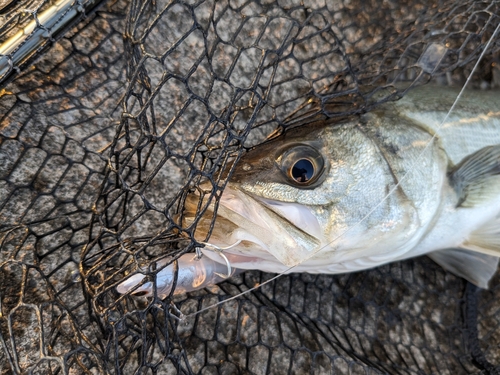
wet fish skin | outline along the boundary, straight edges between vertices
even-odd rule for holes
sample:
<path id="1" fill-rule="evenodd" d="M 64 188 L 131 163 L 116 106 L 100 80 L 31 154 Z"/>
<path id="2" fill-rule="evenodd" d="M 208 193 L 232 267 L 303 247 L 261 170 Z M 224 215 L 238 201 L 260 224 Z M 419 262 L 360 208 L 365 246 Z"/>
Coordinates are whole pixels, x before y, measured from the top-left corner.
<path id="1" fill-rule="evenodd" d="M 320 121 L 288 131 L 283 135 L 253 149 L 242 158 L 219 202 L 216 223 L 209 242 L 215 246 L 226 247 L 241 240 L 239 245 L 223 251 L 233 270 L 256 269 L 271 272 L 343 273 L 363 270 L 394 261 L 427 254 L 445 268 L 484 288 L 497 269 L 500 252 L 500 132 L 500 92 L 468 91 L 442 125 L 458 93 L 455 89 L 425 86 L 414 90 L 397 102 L 386 103 L 372 112 L 337 123 L 335 119 Z M 302 157 L 322 165 L 309 183 L 298 183 L 290 179 L 291 164 Z M 200 264 L 209 280 L 213 262 L 225 263 L 218 252 L 205 248 Z M 196 237 L 203 241 L 209 228 L 211 215 L 209 211 L 197 228 Z M 197 196 L 187 201 L 185 225 L 192 223 Z M 168 277 L 160 272 L 157 278 L 158 293 L 169 290 Z M 188 284 L 181 289 L 188 291 L 196 288 Z M 129 283 L 121 292 L 132 287 Z"/>
<path id="2" fill-rule="evenodd" d="M 425 213 L 436 210 L 445 174 L 446 166 L 444 155 L 436 144 L 424 150 L 432 136 L 424 130 L 416 127 L 402 128 L 399 120 L 397 124 L 380 123 L 376 130 L 370 129 L 366 123 L 352 121 L 343 124 L 322 123 L 314 124 L 318 129 L 311 131 L 309 126 L 299 129 L 250 153 L 248 158 L 243 158 L 240 162 L 248 164 L 245 172 L 237 171 L 220 202 L 219 215 L 230 219 L 237 227 L 217 227 L 209 241 L 221 246 L 247 239 L 248 232 L 267 244 L 265 252 L 279 259 L 281 266 L 254 245 L 250 252 L 266 261 L 259 265 L 266 271 L 278 268 L 282 271 L 297 264 L 296 271 L 328 273 L 346 272 L 370 267 L 376 261 L 370 258 L 389 259 L 414 247 L 420 233 L 424 231 L 432 216 Z M 286 149 L 305 144 L 317 149 L 327 161 L 321 183 L 311 187 L 294 186 L 286 182 L 277 160 Z M 422 189 L 423 181 L 411 192 L 404 191 L 408 184 L 402 181 L 400 187 L 395 186 L 409 169 L 419 153 L 423 152 L 422 162 L 433 167 L 426 172 L 426 182 L 431 188 Z M 293 219 L 288 214 L 279 215 L 270 203 L 281 202 L 283 210 L 287 211 L 292 203 L 298 211 Z M 396 132 L 402 137 L 396 146 L 391 140 L 389 146 L 383 147 L 390 132 Z M 244 208 L 236 206 L 231 195 L 236 195 L 240 201 L 249 199 Z M 230 259 L 234 267 L 246 268 L 239 259 Z M 276 237 L 282 239 L 289 237 L 285 245 L 273 242 Z M 281 223 L 280 227 L 270 226 L 270 220 Z M 315 257 L 304 262 L 310 255 L 322 248 Z M 373 124 L 378 119 L 370 115 L 369 123 Z M 235 218 L 234 212 L 239 213 L 244 219 Z M 394 237 L 395 233 L 405 233 L 400 238 Z M 268 217 L 262 223 L 264 212 Z M 306 224 L 299 222 L 306 217 Z M 311 230 L 304 230 L 308 223 Z M 343 235 L 348 229 L 350 234 Z M 261 154 L 264 161 L 259 161 Z M 286 225 L 291 222 L 297 225 Z M 386 197 L 392 189 L 393 193 Z"/>
<path id="3" fill-rule="evenodd" d="M 222 196 L 218 212 L 220 224 L 216 224 L 210 242 L 223 247 L 242 239 L 244 244 L 225 252 L 233 267 L 246 269 L 255 268 L 271 272 L 341 273 L 361 270 L 394 261 L 443 250 L 452 258 L 467 255 L 467 264 L 459 271 L 455 265 L 448 267 L 441 254 L 435 256 L 440 264 L 484 288 L 495 270 L 500 252 L 500 234 L 488 229 L 488 240 L 477 247 L 470 239 L 481 235 L 481 231 L 497 222 L 500 229 L 500 178 L 494 172 L 481 175 L 485 163 L 474 163 L 481 192 L 476 189 L 464 202 L 457 191 L 453 177 L 461 173 L 454 168 L 468 158 L 475 158 L 478 151 L 491 146 L 490 157 L 500 162 L 500 92 L 468 91 L 442 126 L 441 125 L 458 94 L 458 90 L 435 87 L 424 87 L 415 90 L 397 102 L 389 103 L 370 113 L 339 123 L 323 121 L 292 130 L 280 138 L 255 148 L 242 158 L 240 165 Z M 318 150 L 325 160 L 325 167 L 320 178 L 310 186 L 296 186 L 288 180 L 279 161 L 282 154 L 297 145 L 307 145 Z M 216 256 L 206 252 L 212 259 L 217 260 Z M 465 171 L 468 176 L 474 171 Z"/>

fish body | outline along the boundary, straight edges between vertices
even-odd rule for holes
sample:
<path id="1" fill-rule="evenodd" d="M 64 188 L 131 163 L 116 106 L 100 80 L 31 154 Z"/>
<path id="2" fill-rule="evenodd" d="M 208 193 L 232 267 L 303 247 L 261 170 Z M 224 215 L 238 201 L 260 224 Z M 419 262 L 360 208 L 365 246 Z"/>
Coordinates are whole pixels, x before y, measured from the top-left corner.
<path id="1" fill-rule="evenodd" d="M 222 252 L 204 248 L 205 257 L 222 264 L 226 261 L 235 269 L 257 269 L 269 272 L 343 273 L 357 271 L 399 260 L 426 254 L 447 269 L 484 288 L 497 269 L 500 252 L 500 93 L 492 91 L 466 91 L 449 116 L 449 112 L 459 92 L 449 88 L 425 86 L 414 90 L 398 101 L 384 104 L 372 112 L 341 121 L 323 120 L 290 130 L 283 135 L 255 148 L 242 157 L 220 200 L 214 229 L 209 241 L 216 248 L 228 248 Z M 209 229 L 210 221 L 202 219 L 197 228 L 196 236 L 203 239 Z M 186 211 L 186 225 L 191 221 L 189 202 Z"/>

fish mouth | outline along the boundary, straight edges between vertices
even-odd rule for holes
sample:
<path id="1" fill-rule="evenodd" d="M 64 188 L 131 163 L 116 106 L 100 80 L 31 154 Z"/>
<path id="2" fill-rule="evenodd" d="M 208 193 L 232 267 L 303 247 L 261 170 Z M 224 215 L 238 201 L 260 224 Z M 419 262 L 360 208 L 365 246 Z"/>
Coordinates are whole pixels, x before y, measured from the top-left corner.
<path id="1" fill-rule="evenodd" d="M 308 207 L 299 204 L 277 201 L 255 196 L 240 189 L 237 184 L 229 184 L 225 189 L 219 201 L 216 220 L 212 234 L 209 240 L 210 244 L 223 248 L 229 247 L 224 253 L 234 267 L 246 269 L 269 269 L 275 272 L 296 266 L 312 256 L 316 251 L 320 249 L 323 242 L 323 235 L 318 220 Z M 196 238 L 205 238 L 213 212 L 200 220 L 195 234 Z M 215 261 L 222 262 L 220 255 L 209 251 L 203 252 Z M 191 203 L 185 206 L 193 208 L 194 198 Z M 230 246 L 238 242 L 238 246 Z"/>

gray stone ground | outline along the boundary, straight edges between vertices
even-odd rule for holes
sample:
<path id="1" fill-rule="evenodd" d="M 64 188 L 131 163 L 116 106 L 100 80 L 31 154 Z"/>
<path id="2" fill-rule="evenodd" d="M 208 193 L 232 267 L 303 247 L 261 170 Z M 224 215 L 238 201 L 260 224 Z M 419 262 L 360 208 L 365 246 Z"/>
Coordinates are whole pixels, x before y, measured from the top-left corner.
<path id="1" fill-rule="evenodd" d="M 118 373 L 113 359 L 115 339 L 90 315 L 79 269 L 81 251 L 88 239 L 92 205 L 100 192 L 108 148 L 124 108 L 120 100 L 127 90 L 126 67 L 130 62 L 124 53 L 123 40 L 127 1 L 110 2 L 53 47 L 43 57 L 0 92 L 0 220 L 2 227 L 0 270 L 0 375 L 25 372 L 50 373 L 63 369 L 69 373 Z M 126 332 L 124 327 L 143 327 L 130 323 L 143 317 L 133 309 L 146 306 L 144 301 L 128 302 L 129 314 L 113 327 L 121 369 L 124 374 L 133 374 L 139 363 L 149 362 L 159 373 L 175 373 L 177 362 L 183 371 L 206 374 L 254 373 L 259 374 L 303 373 L 313 367 L 310 373 L 375 374 L 380 369 L 393 373 L 424 374 L 456 374 L 479 373 L 468 355 L 462 315 L 464 283 L 424 257 L 352 275 L 331 276 L 287 275 L 259 290 L 196 315 L 189 315 L 228 296 L 233 296 L 272 276 L 251 271 L 217 287 L 176 298 L 175 304 L 187 317 L 181 324 L 171 320 L 168 340 L 156 331 Z M 305 41 L 296 45 L 295 58 L 285 59 L 267 69 L 256 69 L 261 63 L 261 50 L 252 47 L 267 19 L 260 17 L 266 5 L 231 4 L 248 18 L 240 32 L 234 25 L 239 13 L 220 1 L 215 9 L 221 20 L 207 39 L 215 47 L 214 34 L 222 40 L 214 49 L 212 61 L 201 58 L 204 46 L 201 31 L 193 31 L 162 64 L 150 58 L 145 64 L 153 91 L 158 87 L 154 116 L 158 133 L 168 132 L 167 143 L 172 150 L 184 156 L 198 137 L 209 117 L 234 100 L 235 90 L 249 87 L 258 78 L 258 94 L 267 95 L 268 105 L 260 112 L 258 121 L 277 120 L 253 132 L 247 144 L 256 143 L 303 101 L 303 93 L 331 84 L 344 63 L 335 50 L 337 42 L 316 31 L 325 25 L 320 15 L 301 31 Z M 500 363 L 498 298 L 500 290 L 497 276 L 493 288 L 480 294 L 479 338 L 481 347 L 490 363 Z M 145 53 L 160 55 L 189 30 L 192 16 L 185 6 L 175 5 L 170 9 L 143 43 Z M 150 203 L 160 206 L 173 197 L 186 180 L 188 168 L 181 158 L 172 158 L 162 167 L 144 193 Z M 277 13 L 257 45 L 263 49 L 278 48 L 295 28 L 283 14 Z M 371 50 L 381 41 L 376 28 L 388 26 L 368 22 L 372 36 L 361 49 L 357 40 L 362 36 L 356 26 L 345 29 L 344 51 Z M 153 234 L 165 223 L 161 215 L 145 215 L 130 228 L 128 235 Z M 201 98 L 185 106 L 190 92 L 175 76 L 162 85 L 165 69 L 183 77 L 200 58 L 199 66 L 188 82 L 189 89 Z M 396 20 L 404 25 L 416 10 L 405 6 L 391 9 Z M 145 173 L 150 173 L 165 154 L 154 150 Z M 249 116 L 243 109 L 233 125 L 236 131 L 243 129 Z M 346 3 L 338 13 L 339 21 L 358 12 Z M 204 4 L 194 12 L 200 23 L 209 27 Z M 137 114 L 140 109 L 138 100 L 126 103 L 130 113 Z M 270 92 L 264 91 L 273 74 L 276 84 Z M 241 104 L 253 100 L 250 94 L 242 94 Z M 174 125 L 170 125 L 181 109 L 186 110 Z M 292 15 L 297 19 L 306 19 L 299 9 Z M 129 211 L 139 210 L 141 204 L 132 202 Z M 165 341 L 172 345 L 169 349 L 161 348 Z M 213 81 L 213 74 L 226 79 Z M 245 47 L 240 56 L 236 47 Z M 138 349 L 148 347 L 147 354 Z"/>

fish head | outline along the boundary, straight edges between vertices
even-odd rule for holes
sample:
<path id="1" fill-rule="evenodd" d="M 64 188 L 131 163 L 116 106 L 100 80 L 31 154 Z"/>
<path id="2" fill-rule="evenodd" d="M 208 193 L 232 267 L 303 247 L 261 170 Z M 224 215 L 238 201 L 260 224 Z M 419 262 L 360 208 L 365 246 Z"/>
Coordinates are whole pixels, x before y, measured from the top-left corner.
<path id="1" fill-rule="evenodd" d="M 306 263 L 306 271 L 317 272 L 329 272 L 337 267 L 342 270 L 342 263 L 373 256 L 380 257 L 387 256 L 388 243 L 407 243 L 411 234 L 418 226 L 418 216 L 413 204 L 398 186 L 392 169 L 377 144 L 363 130 L 359 118 L 338 124 L 326 121 L 317 122 L 304 127 L 293 129 L 278 137 L 252 149 L 241 158 L 219 201 L 216 220 L 209 242 L 219 248 L 229 247 L 235 243 L 239 243 L 224 253 L 234 267 L 272 271 L 282 271 Z M 202 221 L 198 224 L 197 235 L 201 238 L 206 235 L 210 224 Z M 212 254 L 215 260 L 222 261 L 217 255 Z"/>

